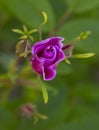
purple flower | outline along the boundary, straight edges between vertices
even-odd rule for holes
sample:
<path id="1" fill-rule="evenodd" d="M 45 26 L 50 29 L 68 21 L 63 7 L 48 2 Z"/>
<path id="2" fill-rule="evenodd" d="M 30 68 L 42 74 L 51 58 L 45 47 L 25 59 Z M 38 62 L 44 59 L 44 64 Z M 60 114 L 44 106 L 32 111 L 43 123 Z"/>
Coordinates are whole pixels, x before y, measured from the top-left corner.
<path id="1" fill-rule="evenodd" d="M 35 71 L 36 72 L 42 75 L 45 81 L 46 80 L 51 80 L 55 78 L 56 74 L 56 67 L 59 62 L 63 60 L 64 60 L 65 56 L 65 55 L 62 49 L 63 46 L 62 41 L 65 39 L 61 37 L 52 37 L 47 39 L 46 39 L 38 42 L 34 44 L 32 48 L 32 52 L 33 56 L 31 60 L 32 67 Z"/>

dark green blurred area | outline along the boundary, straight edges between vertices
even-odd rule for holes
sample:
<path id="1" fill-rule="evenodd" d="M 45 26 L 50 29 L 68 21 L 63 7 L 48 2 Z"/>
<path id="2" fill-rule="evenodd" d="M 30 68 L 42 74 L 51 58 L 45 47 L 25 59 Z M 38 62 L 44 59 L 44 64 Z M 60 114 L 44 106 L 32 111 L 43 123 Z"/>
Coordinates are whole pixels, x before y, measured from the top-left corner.
<path id="1" fill-rule="evenodd" d="M 0 0 L 0 130 L 63 130 L 99 130 L 99 57 L 99 0 Z M 21 82 L 21 85 L 13 82 L 16 77 L 12 72 L 13 68 L 13 64 L 15 61 L 16 56 L 15 51 L 15 47 L 18 40 L 18 35 L 10 31 L 14 28 L 18 28 L 21 29 L 23 24 L 27 25 L 29 29 L 38 27 L 42 21 L 42 17 L 41 12 L 43 9 L 48 15 L 48 22 L 44 27 L 42 31 L 44 38 L 48 37 L 48 35 L 53 29 L 59 20 L 64 14 L 67 10 L 72 10 L 72 12 L 65 23 L 61 25 L 57 33 L 59 35 L 65 38 L 64 44 L 72 40 L 82 32 L 90 30 L 93 33 L 85 41 L 78 43 L 75 47 L 74 53 L 78 53 L 93 52 L 97 54 L 95 56 L 87 59 L 70 59 L 72 65 L 69 65 L 64 62 L 60 63 L 57 69 L 57 74 L 56 78 L 52 81 L 45 83 L 48 88 L 49 98 L 49 102 L 45 105 L 42 99 L 42 95 L 38 88 L 39 88 L 39 84 L 35 77 L 35 74 L 31 70 L 31 66 L 28 59 L 22 61 L 19 66 L 19 72 L 17 76 L 21 79 L 32 81 L 32 83 L 28 82 Z M 21 104 L 28 103 L 26 102 L 30 102 L 37 105 L 37 109 L 42 113 L 48 116 L 48 120 L 39 120 L 36 125 L 33 124 L 34 118 L 32 117 L 28 119 L 24 117 L 18 116 L 21 114 L 18 110 Z M 5 82 L 8 77 L 11 81 L 11 83 Z M 36 42 L 38 39 L 38 35 L 34 35 Z"/>

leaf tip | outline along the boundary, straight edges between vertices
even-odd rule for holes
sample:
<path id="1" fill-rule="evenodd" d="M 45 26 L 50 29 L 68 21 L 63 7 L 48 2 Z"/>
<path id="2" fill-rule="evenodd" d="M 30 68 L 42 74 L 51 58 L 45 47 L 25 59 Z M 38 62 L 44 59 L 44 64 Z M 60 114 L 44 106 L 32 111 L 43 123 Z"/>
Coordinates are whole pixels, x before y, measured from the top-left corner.
<path id="1" fill-rule="evenodd" d="M 43 21 L 41 25 L 45 25 L 47 22 L 48 17 L 46 13 L 43 11 L 41 13 L 43 17 Z"/>

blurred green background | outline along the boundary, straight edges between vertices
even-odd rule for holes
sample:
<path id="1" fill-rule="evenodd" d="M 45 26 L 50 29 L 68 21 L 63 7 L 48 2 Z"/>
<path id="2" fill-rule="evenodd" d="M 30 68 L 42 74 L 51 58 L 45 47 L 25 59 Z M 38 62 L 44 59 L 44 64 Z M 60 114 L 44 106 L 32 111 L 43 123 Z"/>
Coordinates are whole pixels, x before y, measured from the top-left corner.
<path id="1" fill-rule="evenodd" d="M 0 0 L 0 130 L 63 130 L 99 130 L 99 57 L 99 0 Z M 26 60 L 22 59 L 19 65 L 15 67 L 16 60 L 15 47 L 18 40 L 18 35 L 12 32 L 11 29 L 16 28 L 21 29 L 23 24 L 27 25 L 29 29 L 33 28 L 37 28 L 42 21 L 41 11 L 45 11 L 48 15 L 48 22 L 42 30 L 43 35 L 43 39 L 53 32 L 54 27 L 57 25 L 57 34 L 53 34 L 56 36 L 57 35 L 61 36 L 65 38 L 64 44 L 72 40 L 82 32 L 90 30 L 92 33 L 88 39 L 82 42 L 78 43 L 75 47 L 74 53 L 78 53 L 93 52 L 97 54 L 94 57 L 86 59 L 70 59 L 72 65 L 69 65 L 64 62 L 60 63 L 57 69 L 57 75 L 54 80 L 49 82 L 45 82 L 45 84 L 48 89 L 49 97 L 49 101 L 46 105 L 43 103 L 42 94 L 40 90 L 40 85 L 37 80 L 35 74 L 31 70 L 31 66 L 28 59 Z M 22 114 L 23 109 L 19 111 L 21 104 L 32 103 L 36 105 L 36 109 L 41 113 L 49 117 L 47 120 L 40 119 L 36 125 L 33 124 L 35 115 L 34 115 L 29 118 L 27 116 L 23 117 Z M 38 39 L 38 34 L 34 35 L 36 42 Z M 15 68 L 16 70 L 18 66 L 17 74 L 15 72 Z"/>

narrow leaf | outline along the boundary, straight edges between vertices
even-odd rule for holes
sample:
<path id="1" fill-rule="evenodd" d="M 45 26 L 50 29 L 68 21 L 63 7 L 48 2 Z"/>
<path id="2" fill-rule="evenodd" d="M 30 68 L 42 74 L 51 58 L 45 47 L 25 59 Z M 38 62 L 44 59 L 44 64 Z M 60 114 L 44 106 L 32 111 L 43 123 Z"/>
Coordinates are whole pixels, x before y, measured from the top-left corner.
<path id="1" fill-rule="evenodd" d="M 28 51 L 22 53 L 18 56 L 21 56 L 19 57 L 26 56 L 32 52 L 30 50 L 26 50 Z"/>
<path id="2" fill-rule="evenodd" d="M 24 35 L 19 38 L 22 39 L 22 40 L 27 38 L 29 36 L 26 35 Z"/>
<path id="3" fill-rule="evenodd" d="M 68 64 L 71 64 L 71 62 L 67 59 L 63 60 Z"/>
<path id="4" fill-rule="evenodd" d="M 44 103 L 46 104 L 48 101 L 48 95 L 46 87 L 43 85 L 41 85 L 42 94 L 43 94 Z"/>
<path id="5" fill-rule="evenodd" d="M 32 36 L 28 36 L 28 38 L 32 41 L 33 41 L 33 37 Z"/>
<path id="6" fill-rule="evenodd" d="M 18 29 L 12 29 L 12 31 L 17 33 L 20 34 L 24 34 L 24 32 Z"/>
<path id="7" fill-rule="evenodd" d="M 37 113 L 37 116 L 42 119 L 45 120 L 49 119 L 48 118 L 47 116 L 40 113 Z"/>
<path id="8" fill-rule="evenodd" d="M 29 35 L 33 33 L 38 31 L 38 29 L 33 29 L 28 32 Z"/>
<path id="9" fill-rule="evenodd" d="M 44 19 L 42 24 L 41 25 L 41 26 L 46 24 L 47 22 L 47 18 L 48 20 L 47 14 L 44 12 L 42 12 L 43 18 Z"/>
<path id="10" fill-rule="evenodd" d="M 27 25 L 23 25 L 23 30 L 25 34 L 27 34 L 28 30 L 26 26 Z"/>
<path id="11" fill-rule="evenodd" d="M 22 47 L 24 43 L 24 40 L 22 40 L 18 42 L 16 46 L 16 53 L 18 53 Z"/>
<path id="12" fill-rule="evenodd" d="M 87 58 L 91 57 L 95 55 L 95 53 L 86 53 L 82 54 L 78 54 L 72 55 L 72 58 Z"/>

